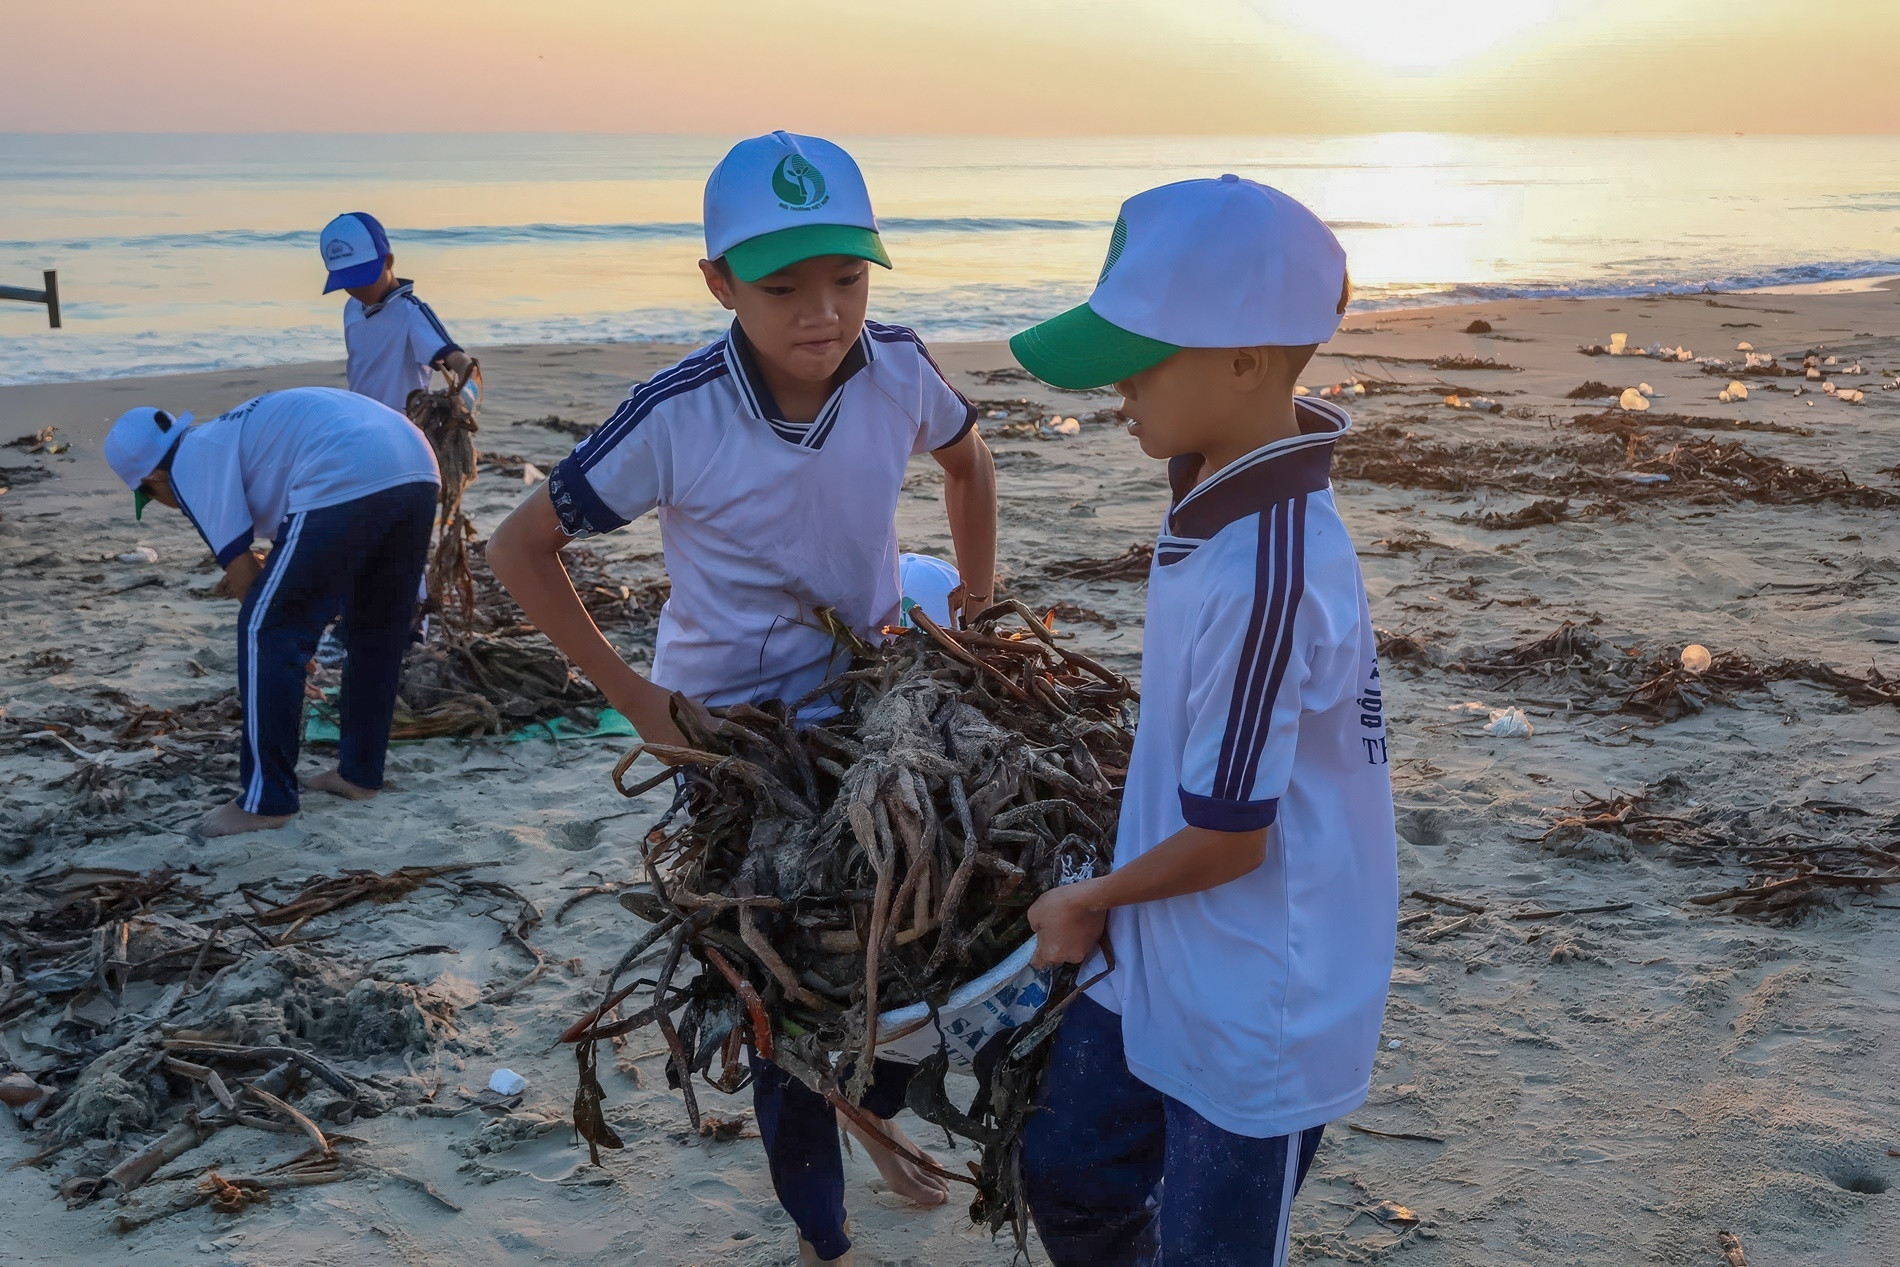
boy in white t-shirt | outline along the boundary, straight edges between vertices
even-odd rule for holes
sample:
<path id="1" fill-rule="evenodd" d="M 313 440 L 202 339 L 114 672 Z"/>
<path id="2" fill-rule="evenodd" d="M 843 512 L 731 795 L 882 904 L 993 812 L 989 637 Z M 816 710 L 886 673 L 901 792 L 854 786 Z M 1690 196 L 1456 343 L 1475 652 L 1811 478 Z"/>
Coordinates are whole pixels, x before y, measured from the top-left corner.
<path id="1" fill-rule="evenodd" d="M 239 599 L 238 682 L 243 714 L 239 796 L 202 820 L 203 835 L 224 835 L 283 826 L 300 806 L 296 772 L 308 665 L 325 622 L 339 610 L 352 649 L 341 680 L 339 765 L 309 781 L 308 786 L 354 800 L 370 799 L 382 786 L 386 749 L 438 495 L 439 471 L 428 441 L 404 417 L 371 400 L 335 388 L 303 387 L 256 397 L 201 425 L 150 407 L 132 409 L 115 421 L 103 447 L 110 466 L 135 493 L 136 515 L 152 500 L 184 512 L 225 570 L 224 590 Z M 260 537 L 275 543 L 263 562 L 250 547 Z"/>
<path id="2" fill-rule="evenodd" d="M 1143 655 L 1143 699 L 1111 873 L 1048 892 L 1029 911 L 1040 964 L 1077 963 L 1092 985 L 1065 1016 L 1023 1151 L 1027 1198 L 1053 1263 L 1108 1267 L 1157 1251 L 1160 1261 L 1208 1267 L 1285 1263 L 1290 1207 L 1327 1123 L 1364 1102 L 1388 989 L 1397 911 L 1396 851 L 1379 671 L 1364 585 L 1328 481 L 1333 444 L 1351 425 L 1343 409 L 1294 392 L 1315 346 L 1333 336 L 1349 293 L 1343 250 L 1314 214 L 1281 192 L 1229 175 L 1152 189 L 1125 202 L 1090 302 L 1016 336 L 1010 345 L 1024 367 L 1060 388 L 1116 385 L 1144 453 L 1168 461 L 1172 495 L 1151 566 Z"/>
<path id="3" fill-rule="evenodd" d="M 411 391 L 428 388 L 434 371 L 440 368 L 453 379 L 468 376 L 463 390 L 472 410 L 481 390 L 479 366 L 449 334 L 431 307 L 414 293 L 414 282 L 394 275 L 395 257 L 382 224 L 366 212 L 351 212 L 337 216 L 321 231 L 319 247 L 328 273 L 324 294 L 343 288 L 349 296 L 343 312 L 349 390 L 378 401 L 403 414 Z"/>
<path id="4" fill-rule="evenodd" d="M 974 425 L 976 409 L 945 379 L 913 331 L 865 320 L 871 262 L 890 267 L 862 177 L 848 153 L 819 138 L 777 132 L 741 142 L 714 168 L 705 190 L 705 284 L 735 319 L 727 334 L 633 389 L 617 410 L 567 457 L 493 535 L 486 557 L 529 618 L 586 673 L 649 743 L 684 743 L 668 709 L 671 691 L 704 705 L 801 699 L 849 664 L 829 626 L 835 622 L 874 642 L 903 616 L 894 514 L 910 457 L 928 452 L 944 470 L 944 500 L 961 576 L 947 609 L 969 615 L 990 604 L 997 522 L 993 462 Z M 801 1262 L 849 1261 L 836 1115 L 822 1097 L 754 1055 L 754 1102 L 776 1190 L 800 1232 Z M 671 594 L 661 613 L 650 679 L 626 665 L 589 619 L 557 556 L 570 539 L 614 529 L 657 510 Z M 868 1152 L 896 1192 L 926 1206 L 946 1200 L 944 1184 L 870 1143 Z M 900 1139 L 889 1120 L 903 1105 L 905 1069 L 880 1060 L 863 1105 Z"/>

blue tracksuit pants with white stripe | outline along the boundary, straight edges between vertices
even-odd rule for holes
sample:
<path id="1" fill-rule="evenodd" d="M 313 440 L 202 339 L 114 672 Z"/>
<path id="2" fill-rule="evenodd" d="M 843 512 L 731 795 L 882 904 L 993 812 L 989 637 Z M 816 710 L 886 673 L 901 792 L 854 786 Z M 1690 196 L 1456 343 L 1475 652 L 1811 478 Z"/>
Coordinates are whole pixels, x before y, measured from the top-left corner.
<path id="1" fill-rule="evenodd" d="M 1059 1029 L 1039 1102 L 1026 1127 L 1022 1162 L 1027 1197 L 1042 1243 L 1056 1267 L 1279 1267 L 1287 1261 L 1290 1207 L 1316 1152 L 1324 1126 L 1276 1138 L 1253 1138 L 1222 1131 L 1190 1108 L 1134 1077 L 1126 1066 L 1120 1017 L 1083 996 L 1072 1004 Z"/>
<path id="2" fill-rule="evenodd" d="M 239 806 L 258 815 L 288 815 L 300 808 L 295 767 L 301 738 L 306 672 L 324 625 L 340 604 L 349 652 L 341 684 L 340 775 L 353 786 L 380 789 L 402 664 L 414 620 L 418 582 L 425 568 L 437 500 L 437 485 L 418 481 L 330 507 L 290 515 L 280 527 L 264 569 L 251 586 L 240 611 L 238 681 L 243 714 Z"/>

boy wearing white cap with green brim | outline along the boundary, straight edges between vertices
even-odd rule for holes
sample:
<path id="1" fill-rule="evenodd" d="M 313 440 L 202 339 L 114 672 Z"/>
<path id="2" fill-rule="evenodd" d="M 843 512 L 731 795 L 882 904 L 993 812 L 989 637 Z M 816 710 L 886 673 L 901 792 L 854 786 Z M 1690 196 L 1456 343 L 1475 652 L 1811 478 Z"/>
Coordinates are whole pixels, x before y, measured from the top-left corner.
<path id="1" fill-rule="evenodd" d="M 1332 448 L 1350 420 L 1335 404 L 1296 395 L 1297 379 L 1318 345 L 1334 335 L 1349 292 L 1343 250 L 1319 218 L 1282 192 L 1230 175 L 1154 188 L 1125 202 L 1089 303 L 1015 336 L 1011 349 L 1030 372 L 1060 387 L 1118 386 L 1131 432 L 1149 456 L 1168 460 L 1172 495 L 1151 564 L 1143 654 L 1143 701 L 1110 873 L 1048 892 L 1030 910 L 1039 964 L 1078 963 L 1093 984 L 1065 1016 L 1023 1148 L 1027 1197 L 1045 1247 L 1058 1267 L 1129 1263 L 1158 1246 L 1160 1262 L 1208 1264 L 1284 1264 L 1291 1203 L 1328 1123 L 1365 1101 L 1388 987 L 1397 907 L 1396 851 L 1379 671 L 1364 585 L 1329 482 Z M 1097 949 L 1106 934 L 1114 965 Z"/>
<path id="2" fill-rule="evenodd" d="M 990 604 L 996 518 L 993 462 L 974 426 L 976 410 L 945 378 L 914 331 L 865 319 L 872 264 L 890 267 L 860 170 L 847 152 L 820 138 L 776 132 L 736 144 L 711 174 L 705 189 L 706 286 L 735 318 L 727 334 L 633 389 L 608 419 L 564 459 L 493 535 L 486 557 L 529 618 L 586 673 L 650 744 L 684 744 L 669 711 L 673 691 L 704 706 L 802 699 L 846 666 L 834 627 L 875 642 L 902 618 L 906 596 L 893 519 L 910 458 L 928 452 L 943 469 L 945 505 L 961 578 L 950 607 L 971 614 Z M 849 1250 L 836 1116 L 826 1099 L 754 1056 L 754 1103 L 776 1190 L 799 1230 L 803 1261 L 846 1261 Z M 658 515 L 671 592 L 660 618 L 653 667 L 645 677 L 623 662 L 587 616 L 557 557 L 569 540 L 619 528 L 651 511 Z M 925 1205 L 947 1197 L 943 1184 L 877 1146 L 868 1150 L 894 1191 Z M 886 1123 L 903 1105 L 904 1069 L 880 1061 L 863 1106 Z M 807 716 L 836 709 L 821 699 Z"/>

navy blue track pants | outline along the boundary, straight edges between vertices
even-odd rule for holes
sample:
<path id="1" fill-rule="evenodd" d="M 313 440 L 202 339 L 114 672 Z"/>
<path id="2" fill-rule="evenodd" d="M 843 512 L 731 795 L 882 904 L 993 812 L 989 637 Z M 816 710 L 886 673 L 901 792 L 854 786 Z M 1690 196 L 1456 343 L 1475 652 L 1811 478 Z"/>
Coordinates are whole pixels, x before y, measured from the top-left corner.
<path id="1" fill-rule="evenodd" d="M 1286 1262 L 1291 1204 L 1320 1142 L 1323 1126 L 1276 1138 L 1254 1138 L 1223 1131 L 1189 1108 L 1134 1077 L 1127 1068 L 1120 1017 L 1085 996 L 1072 1004 L 1059 1029 L 1039 1103 L 1026 1128 L 1022 1162 L 1028 1201 L 1041 1239 L 1055 1267 L 1278 1267 Z"/>
<path id="2" fill-rule="evenodd" d="M 753 1074 L 754 1109 L 776 1194 L 801 1234 L 823 1260 L 837 1259 L 852 1247 L 845 1229 L 844 1180 L 838 1121 L 832 1105 L 782 1069 L 747 1050 Z M 888 1120 L 904 1107 L 906 1090 L 914 1067 L 880 1059 L 874 1063 L 872 1079 L 860 1103 L 863 1108 L 879 1119 Z"/>
<path id="3" fill-rule="evenodd" d="M 437 485 L 420 482 L 397 486 L 335 506 L 293 514 L 281 524 L 267 562 L 245 597 L 239 616 L 238 679 L 243 718 L 238 805 L 254 814 L 282 816 L 296 812 L 300 803 L 295 769 L 300 745 L 307 666 L 326 623 L 340 605 L 349 653 L 341 684 L 340 773 L 358 788 L 379 789 L 404 655 L 409 644 L 419 582 L 426 565 L 437 500 Z"/>

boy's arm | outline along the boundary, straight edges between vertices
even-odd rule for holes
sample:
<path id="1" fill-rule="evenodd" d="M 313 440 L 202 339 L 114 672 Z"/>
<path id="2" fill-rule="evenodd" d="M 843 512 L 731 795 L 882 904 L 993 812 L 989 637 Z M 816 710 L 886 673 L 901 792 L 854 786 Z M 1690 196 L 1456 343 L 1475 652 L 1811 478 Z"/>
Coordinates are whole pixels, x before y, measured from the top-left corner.
<path id="1" fill-rule="evenodd" d="M 961 581 L 953 596 L 953 609 L 960 603 L 962 616 L 967 620 L 993 603 L 997 524 L 996 480 L 993 456 L 978 432 L 972 427 L 956 442 L 931 452 L 945 473 L 944 501 Z"/>
<path id="2" fill-rule="evenodd" d="M 559 555 L 568 541 L 544 483 L 537 487 L 494 532 L 485 550 L 490 567 L 529 618 L 606 696 L 610 704 L 628 718 L 645 742 L 683 746 L 686 741 L 669 714 L 670 694 L 627 666 L 594 623 L 576 592 Z"/>
<path id="3" fill-rule="evenodd" d="M 1238 832 L 1219 831 L 1188 825 L 1150 851 L 1106 875 L 1068 884 L 1044 893 L 1029 909 L 1028 920 L 1038 939 L 1032 963 L 1036 967 L 1080 962 L 1093 952 L 1102 937 L 1108 911 L 1116 907 L 1169 898 L 1208 890 L 1242 877 L 1257 868 L 1265 858 L 1267 827 Z"/>

